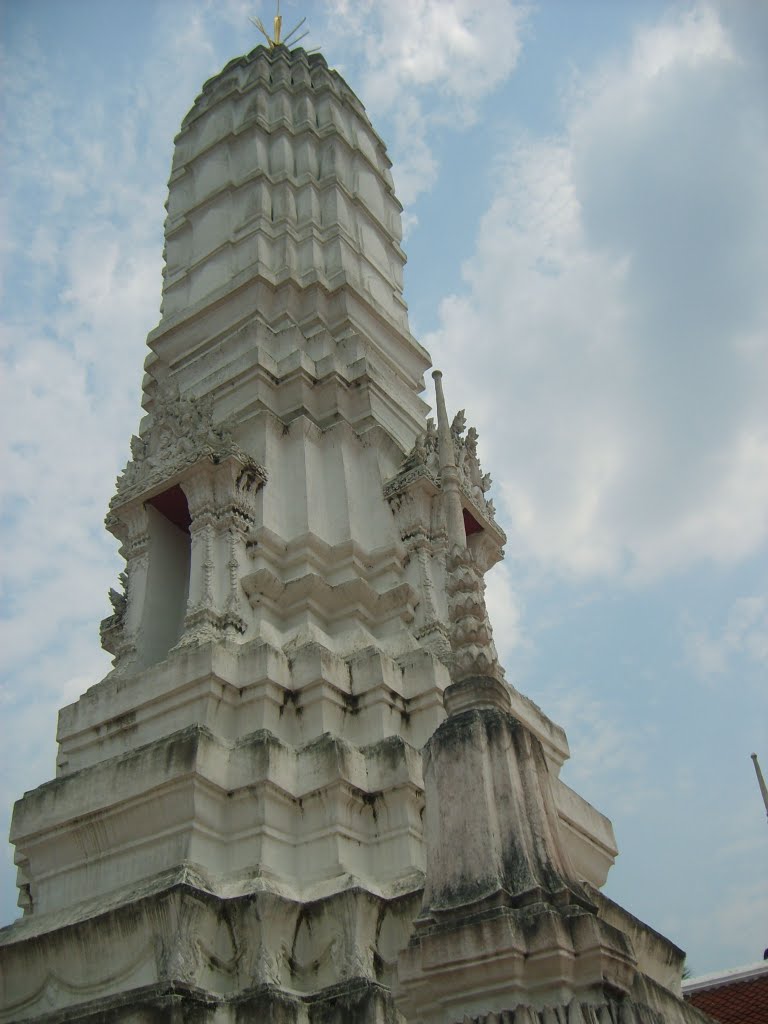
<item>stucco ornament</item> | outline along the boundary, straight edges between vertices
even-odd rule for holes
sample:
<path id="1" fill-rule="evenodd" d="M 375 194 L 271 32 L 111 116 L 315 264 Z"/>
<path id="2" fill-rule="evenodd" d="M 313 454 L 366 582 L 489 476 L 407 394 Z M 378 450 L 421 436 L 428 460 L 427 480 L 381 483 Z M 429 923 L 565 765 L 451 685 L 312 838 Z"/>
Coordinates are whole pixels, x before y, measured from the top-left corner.
<path id="1" fill-rule="evenodd" d="M 423 478 L 439 488 L 439 463 L 437 433 L 434 419 L 430 417 L 427 422 L 426 430 L 418 435 L 411 449 L 404 459 L 396 476 L 387 482 L 384 487 L 384 493 L 394 511 L 396 506 L 392 503 L 396 496 L 403 494 L 416 482 Z"/>
<path id="2" fill-rule="evenodd" d="M 504 535 L 496 523 L 493 503 L 485 496 L 491 485 L 491 475 L 482 471 L 477 450 L 478 430 L 467 426 L 465 410 L 458 411 L 450 422 L 448 418 L 437 374 L 436 389 L 439 393 L 437 422 L 431 416 L 400 465 L 398 474 L 386 483 L 383 491 L 397 522 L 400 535 L 419 571 L 418 578 L 421 601 L 413 634 L 463 677 L 479 673 L 503 678 L 491 637 L 491 629 L 484 603 L 484 573 L 503 556 Z M 473 534 L 468 541 L 467 528 Z"/>
<path id="3" fill-rule="evenodd" d="M 492 521 L 495 517 L 495 508 L 492 501 L 486 498 L 486 493 L 490 488 L 492 481 L 490 473 L 484 473 L 479 460 L 477 448 L 479 433 L 474 427 L 470 426 L 464 435 L 467 420 L 462 409 L 455 417 L 451 426 L 451 434 L 454 445 L 456 464 L 459 474 L 459 481 L 463 493 Z"/>
<path id="4" fill-rule="evenodd" d="M 450 434 L 454 449 L 454 458 L 459 477 L 459 484 L 462 492 L 482 515 L 495 520 L 495 508 L 492 501 L 485 497 L 492 484 L 491 474 L 483 472 L 478 456 L 477 445 L 479 433 L 473 426 L 467 429 L 465 410 L 460 410 L 454 417 L 450 427 Z M 426 431 L 418 435 L 413 446 L 404 459 L 397 475 L 384 488 L 387 497 L 401 492 L 420 477 L 427 476 L 440 486 L 440 467 L 438 447 L 438 433 L 434 418 L 428 418 Z"/>
<path id="5" fill-rule="evenodd" d="M 118 578 L 122 589 L 120 591 L 110 588 L 108 595 L 112 610 L 112 614 L 101 621 L 100 626 L 100 636 L 102 647 L 110 653 L 116 654 L 124 638 L 125 619 L 127 608 L 127 594 L 128 584 L 127 571 L 122 571 Z"/>
<path id="6" fill-rule="evenodd" d="M 484 479 L 477 454 L 478 432 L 471 426 L 467 432 L 465 410 L 460 410 L 449 424 L 442 384 L 442 373 L 434 371 L 438 421 L 436 436 L 440 494 L 439 499 L 446 528 L 445 577 L 448 618 L 448 632 L 451 650 L 450 665 L 453 682 L 460 682 L 471 677 L 484 676 L 502 680 L 503 674 L 492 638 L 492 631 L 485 603 L 484 572 L 500 557 L 501 545 L 490 534 L 496 525 L 490 522 L 481 484 Z M 475 527 L 468 537 L 468 514 Z"/>
<path id="7" fill-rule="evenodd" d="M 218 461 L 229 455 L 233 455 L 246 465 L 251 466 L 253 461 L 234 443 L 232 425 L 227 423 L 213 424 L 213 396 L 198 397 L 179 394 L 178 387 L 171 383 L 162 387 L 157 396 L 151 413 L 149 427 L 143 435 L 132 437 L 130 442 L 131 458 L 116 482 L 116 492 L 110 504 L 113 509 L 154 488 L 205 457 Z M 262 480 L 266 478 L 263 470 L 259 467 Z"/>
<path id="8" fill-rule="evenodd" d="M 447 557 L 447 587 L 450 624 L 450 637 L 453 654 L 452 677 L 455 682 L 471 676 L 489 675 L 497 678 L 504 678 L 492 637 L 492 631 L 485 602 L 485 584 L 483 576 L 469 548 L 456 545 Z"/>

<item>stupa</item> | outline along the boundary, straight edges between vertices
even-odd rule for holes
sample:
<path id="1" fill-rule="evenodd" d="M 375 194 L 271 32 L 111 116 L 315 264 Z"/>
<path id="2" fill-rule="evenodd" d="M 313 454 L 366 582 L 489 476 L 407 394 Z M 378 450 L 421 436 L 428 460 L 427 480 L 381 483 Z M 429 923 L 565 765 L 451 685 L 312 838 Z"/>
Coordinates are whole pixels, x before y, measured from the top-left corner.
<path id="1" fill-rule="evenodd" d="M 0 932 L 2 1021 L 259 1022 L 294 1024 L 509 1022 L 516 1024 L 658 1024 L 705 1019 L 678 999 L 683 953 L 599 893 L 617 851 L 610 823 L 558 777 L 569 750 L 563 730 L 506 681 L 496 655 L 484 602 L 484 574 L 502 557 L 504 541 L 478 457 L 477 432 L 447 411 L 438 373 L 436 422 L 421 397 L 430 357 L 410 334 L 403 296 L 400 213 L 386 152 L 357 97 L 321 56 L 282 45 L 278 37 L 229 64 L 203 87 L 177 136 L 168 193 L 161 321 L 149 337 L 141 423 L 106 519 L 127 563 L 101 635 L 115 668 L 59 714 L 57 777 L 16 802 L 12 827 L 23 918 Z"/>

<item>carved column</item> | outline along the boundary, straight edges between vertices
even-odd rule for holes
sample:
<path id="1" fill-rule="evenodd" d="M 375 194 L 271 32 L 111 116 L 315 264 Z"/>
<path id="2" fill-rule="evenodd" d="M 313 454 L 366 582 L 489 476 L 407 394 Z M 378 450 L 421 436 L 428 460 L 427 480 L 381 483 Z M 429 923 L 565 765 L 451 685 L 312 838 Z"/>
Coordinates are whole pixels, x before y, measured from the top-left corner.
<path id="1" fill-rule="evenodd" d="M 243 567 L 248 564 L 247 549 L 248 538 L 255 525 L 257 494 L 265 480 L 263 474 L 255 464 L 230 457 L 216 467 L 215 484 L 219 556 L 225 571 L 220 578 L 223 588 L 221 593 L 222 611 L 221 625 L 225 632 L 241 634 L 246 631 L 249 614 L 249 606 L 241 586 Z"/>
<path id="2" fill-rule="evenodd" d="M 385 487 L 385 495 L 388 499 L 395 518 L 400 536 L 415 567 L 420 599 L 417 622 L 414 634 L 424 645 L 440 658 L 445 659 L 450 655 L 446 618 L 446 607 L 439 608 L 434 577 L 435 546 L 432 538 L 433 505 L 439 494 L 438 484 L 426 464 L 415 462 L 416 457 L 427 457 L 427 452 L 416 451 L 419 447 L 418 441 L 412 461 L 407 460 L 403 471 Z"/>
<path id="3" fill-rule="evenodd" d="M 218 618 L 216 606 L 216 593 L 218 589 L 217 568 L 215 556 L 216 522 L 214 494 L 214 466 L 206 460 L 189 469 L 179 482 L 187 500 L 190 517 L 190 564 L 188 596 L 181 645 L 204 640 L 214 636 L 217 632 Z"/>

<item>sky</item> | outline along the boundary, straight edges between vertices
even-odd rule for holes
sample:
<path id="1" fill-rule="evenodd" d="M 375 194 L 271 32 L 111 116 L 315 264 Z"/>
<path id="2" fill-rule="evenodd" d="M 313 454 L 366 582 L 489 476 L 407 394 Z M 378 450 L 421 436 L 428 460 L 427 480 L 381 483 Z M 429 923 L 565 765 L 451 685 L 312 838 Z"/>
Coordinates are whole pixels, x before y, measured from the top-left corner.
<path id="1" fill-rule="evenodd" d="M 405 223 L 406 289 L 412 331 L 442 370 L 449 407 L 467 409 L 508 542 L 506 560 L 489 575 L 488 596 L 495 637 L 509 679 L 566 729 L 572 749 L 562 777 L 612 820 L 621 852 L 604 891 L 686 950 L 693 975 L 759 961 L 768 942 L 768 828 L 750 756 L 757 751 L 768 774 L 768 84 L 768 4 L 757 0 L 540 0 L 362 0 L 282 1 L 285 27 L 307 16 L 310 39 L 356 91 L 388 147 Z M 273 7 L 236 0 L 5 0 L 0 6 L 2 198 L 0 324 L 0 832 L 7 834 L 13 800 L 54 776 L 56 713 L 110 669 L 97 637 L 121 563 L 102 519 L 138 420 L 145 337 L 159 320 L 164 209 L 174 136 L 204 81 L 260 41 L 248 16 L 272 17 Z M 0 865 L 0 924 L 16 917 L 11 847 Z"/>

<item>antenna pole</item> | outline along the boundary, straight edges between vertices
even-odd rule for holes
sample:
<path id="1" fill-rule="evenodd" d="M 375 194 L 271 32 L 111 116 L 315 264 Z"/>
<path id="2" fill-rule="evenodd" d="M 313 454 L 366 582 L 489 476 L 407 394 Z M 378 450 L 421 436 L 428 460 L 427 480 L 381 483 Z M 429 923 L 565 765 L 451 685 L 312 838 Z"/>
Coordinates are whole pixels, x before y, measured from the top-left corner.
<path id="1" fill-rule="evenodd" d="M 756 752 L 751 754 L 751 755 L 758 781 L 758 783 L 766 810 L 766 814 L 768 815 L 768 789 L 761 770 Z"/>

